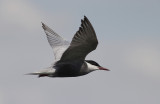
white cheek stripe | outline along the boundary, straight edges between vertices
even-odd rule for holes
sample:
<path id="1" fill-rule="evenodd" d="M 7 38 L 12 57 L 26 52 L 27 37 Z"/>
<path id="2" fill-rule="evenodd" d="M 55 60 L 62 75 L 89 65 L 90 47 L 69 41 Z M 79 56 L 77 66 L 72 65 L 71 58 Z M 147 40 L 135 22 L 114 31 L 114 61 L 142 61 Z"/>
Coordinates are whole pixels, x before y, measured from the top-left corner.
<path id="1" fill-rule="evenodd" d="M 95 70 L 100 69 L 96 66 L 86 62 L 89 70 Z"/>

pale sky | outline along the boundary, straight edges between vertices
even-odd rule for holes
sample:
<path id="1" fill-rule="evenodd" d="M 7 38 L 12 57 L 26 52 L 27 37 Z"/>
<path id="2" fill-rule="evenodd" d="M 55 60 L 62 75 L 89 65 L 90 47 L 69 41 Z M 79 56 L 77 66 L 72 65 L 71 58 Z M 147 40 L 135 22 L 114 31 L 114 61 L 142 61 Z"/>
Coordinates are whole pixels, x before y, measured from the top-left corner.
<path id="1" fill-rule="evenodd" d="M 160 104 L 160 11 L 160 0 L 78 0 L 19 0 L 0 0 L 0 63 L 1 63 L 0 67 L 1 71 L 0 76 L 0 104 Z M 96 60 L 100 65 L 112 70 L 108 72 L 104 71 L 96 71 L 85 76 L 72 78 L 38 78 L 35 76 L 28 76 L 24 74 L 40 70 L 51 65 L 54 61 L 53 51 L 49 45 L 43 29 L 41 27 L 41 22 L 45 23 L 60 35 L 70 41 L 79 27 L 84 15 L 86 15 L 91 22 L 97 34 L 99 44 L 96 50 L 88 55 L 87 59 Z"/>

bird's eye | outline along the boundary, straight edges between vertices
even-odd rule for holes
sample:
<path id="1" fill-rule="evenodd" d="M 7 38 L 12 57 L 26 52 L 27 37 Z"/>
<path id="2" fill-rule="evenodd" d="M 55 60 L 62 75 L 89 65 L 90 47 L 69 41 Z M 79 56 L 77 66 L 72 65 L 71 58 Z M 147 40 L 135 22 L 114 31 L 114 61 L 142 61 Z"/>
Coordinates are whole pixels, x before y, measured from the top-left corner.
<path id="1" fill-rule="evenodd" d="M 91 60 L 87 60 L 85 61 L 91 64 L 97 66 L 101 66 L 96 62 Z"/>

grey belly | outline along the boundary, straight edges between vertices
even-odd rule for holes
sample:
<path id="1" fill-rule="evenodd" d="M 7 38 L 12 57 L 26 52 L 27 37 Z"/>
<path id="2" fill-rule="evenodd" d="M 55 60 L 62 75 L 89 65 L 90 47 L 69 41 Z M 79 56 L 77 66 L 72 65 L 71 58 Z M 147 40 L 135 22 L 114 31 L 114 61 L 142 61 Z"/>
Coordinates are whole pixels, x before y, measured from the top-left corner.
<path id="1" fill-rule="evenodd" d="M 57 65 L 56 68 L 56 72 L 55 73 L 57 77 L 72 77 L 81 76 L 87 74 L 87 73 L 81 71 L 81 69 L 83 65 L 83 63 L 81 62 L 76 63 L 74 62 L 75 63 L 71 62 L 73 63 L 62 63 Z"/>

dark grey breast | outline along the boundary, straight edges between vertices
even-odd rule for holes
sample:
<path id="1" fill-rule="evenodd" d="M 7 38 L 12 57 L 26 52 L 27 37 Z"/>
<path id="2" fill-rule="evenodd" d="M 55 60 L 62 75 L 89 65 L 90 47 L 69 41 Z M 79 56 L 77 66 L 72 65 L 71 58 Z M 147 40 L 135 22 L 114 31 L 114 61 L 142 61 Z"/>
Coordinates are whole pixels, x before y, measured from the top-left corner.
<path id="1" fill-rule="evenodd" d="M 98 44 L 98 42 L 96 34 L 92 25 L 86 16 L 85 15 L 83 20 L 81 20 L 81 25 L 79 29 L 74 36 L 69 47 L 68 48 L 63 54 L 60 60 L 61 61 L 67 61 L 80 60 L 84 60 L 87 55 L 88 54 L 92 51 L 95 50 Z"/>

